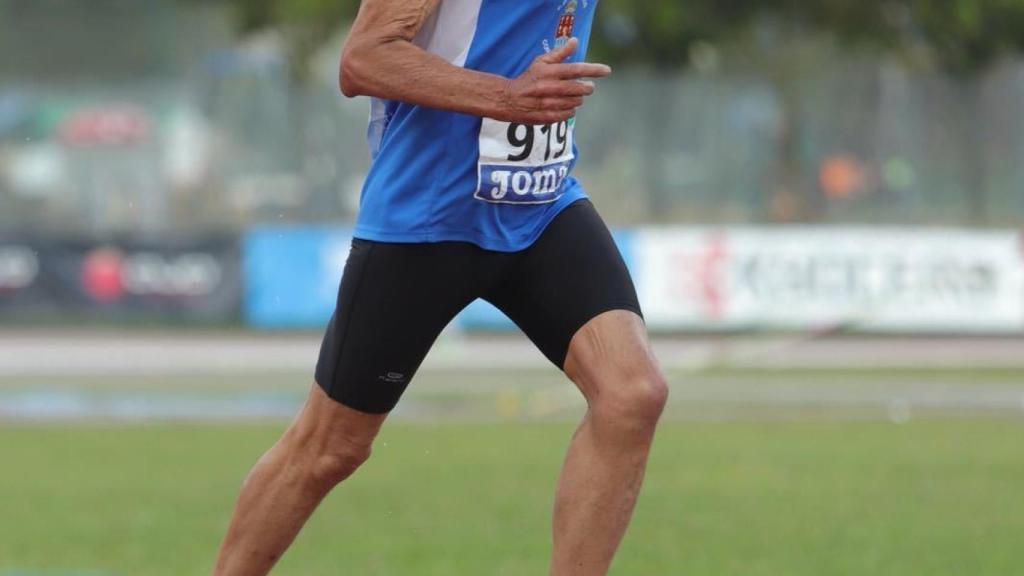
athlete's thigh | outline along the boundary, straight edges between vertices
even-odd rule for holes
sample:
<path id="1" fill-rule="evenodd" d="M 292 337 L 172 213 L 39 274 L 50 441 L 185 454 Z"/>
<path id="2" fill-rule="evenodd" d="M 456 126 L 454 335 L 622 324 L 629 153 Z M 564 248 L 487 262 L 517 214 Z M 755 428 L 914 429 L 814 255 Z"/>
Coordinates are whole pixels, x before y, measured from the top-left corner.
<path id="1" fill-rule="evenodd" d="M 540 237 L 531 247 L 520 254 L 512 269 L 505 271 L 502 282 L 489 290 L 485 297 L 510 317 L 557 367 L 563 370 L 572 337 L 589 321 L 608 311 L 621 310 L 642 316 L 632 279 L 612 236 L 589 200 L 581 200 L 564 209 L 548 226 Z"/>
<path id="2" fill-rule="evenodd" d="M 603 313 L 590 320 L 576 332 L 571 341 L 564 366 L 565 374 L 575 382 L 588 400 L 596 398 L 607 391 L 611 387 L 623 392 L 635 391 L 637 386 L 645 386 L 663 379 L 657 362 L 651 350 L 645 325 L 640 317 L 630 311 L 612 310 Z"/>
<path id="3" fill-rule="evenodd" d="M 353 244 L 340 286 L 336 310 L 326 330 L 316 371 L 316 381 L 328 396 L 350 408 L 373 414 L 385 413 L 393 409 L 438 335 L 457 313 L 478 296 L 483 263 L 480 249 L 466 243 L 406 244 L 381 243 L 356 239 Z"/>

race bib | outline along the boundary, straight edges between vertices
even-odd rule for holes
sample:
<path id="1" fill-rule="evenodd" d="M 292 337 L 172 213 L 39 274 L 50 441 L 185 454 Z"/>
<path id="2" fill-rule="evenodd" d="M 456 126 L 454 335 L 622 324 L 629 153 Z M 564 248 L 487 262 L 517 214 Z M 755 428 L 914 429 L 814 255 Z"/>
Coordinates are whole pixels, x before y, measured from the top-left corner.
<path id="1" fill-rule="evenodd" d="M 569 175 L 571 164 L 575 157 L 573 144 L 574 118 L 554 124 L 536 126 L 498 121 L 484 117 L 481 127 L 479 145 L 478 183 L 474 198 L 495 203 L 520 204 L 535 204 L 553 202 L 561 195 L 565 178 Z"/>

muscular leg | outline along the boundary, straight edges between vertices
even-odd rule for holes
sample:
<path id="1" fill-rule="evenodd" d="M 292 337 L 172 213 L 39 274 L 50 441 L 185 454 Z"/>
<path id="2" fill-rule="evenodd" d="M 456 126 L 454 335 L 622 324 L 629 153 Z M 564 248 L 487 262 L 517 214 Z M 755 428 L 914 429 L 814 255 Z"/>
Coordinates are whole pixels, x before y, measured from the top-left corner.
<path id="1" fill-rule="evenodd" d="M 282 437 L 258 462 L 245 480 L 226 536 L 221 548 L 214 572 L 215 576 L 258 576 L 267 574 L 294 539 L 315 508 L 331 489 L 354 472 L 369 456 L 372 443 L 386 416 L 367 414 L 350 409 L 331 399 L 315 384 L 306 403 L 298 416 Z"/>
<path id="2" fill-rule="evenodd" d="M 640 488 L 657 421 L 667 400 L 667 387 L 649 350 L 643 321 L 636 315 L 626 311 L 611 311 L 596 317 L 574 334 L 564 368 L 567 374 L 578 386 L 588 401 L 588 410 L 573 438 L 565 460 L 556 495 L 553 524 L 554 549 L 550 572 L 552 576 L 598 576 L 606 574 L 631 517 Z"/>

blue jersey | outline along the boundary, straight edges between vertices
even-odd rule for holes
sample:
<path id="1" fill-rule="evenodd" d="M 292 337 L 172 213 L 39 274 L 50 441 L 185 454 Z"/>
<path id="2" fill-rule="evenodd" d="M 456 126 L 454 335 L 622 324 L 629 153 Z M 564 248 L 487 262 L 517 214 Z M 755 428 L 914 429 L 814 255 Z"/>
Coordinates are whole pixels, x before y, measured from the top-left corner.
<path id="1" fill-rule="evenodd" d="M 580 183 L 570 175 L 578 154 L 573 138 L 576 119 L 545 126 L 515 124 L 392 101 L 373 99 L 368 137 L 373 162 L 362 191 L 360 211 L 355 230 L 355 237 L 384 242 L 467 241 L 495 251 L 519 251 L 529 246 L 562 208 L 585 196 Z M 581 42 L 571 61 L 583 61 L 597 0 L 443 0 L 415 39 L 413 43 L 455 65 L 512 78 L 524 72 L 535 58 L 577 36 Z"/>

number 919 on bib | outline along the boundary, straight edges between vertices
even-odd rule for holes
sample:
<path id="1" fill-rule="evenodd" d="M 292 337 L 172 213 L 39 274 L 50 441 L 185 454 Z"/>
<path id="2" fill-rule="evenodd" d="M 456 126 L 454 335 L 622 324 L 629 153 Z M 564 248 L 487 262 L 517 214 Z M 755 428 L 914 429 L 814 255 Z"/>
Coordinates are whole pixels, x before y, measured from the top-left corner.
<path id="1" fill-rule="evenodd" d="M 574 119 L 547 125 L 531 125 L 503 122 L 485 118 L 481 126 L 479 146 L 480 157 L 478 166 L 479 178 L 475 198 L 493 203 L 526 204 L 551 203 L 561 196 L 564 182 L 569 173 L 575 156 L 573 142 Z"/>

